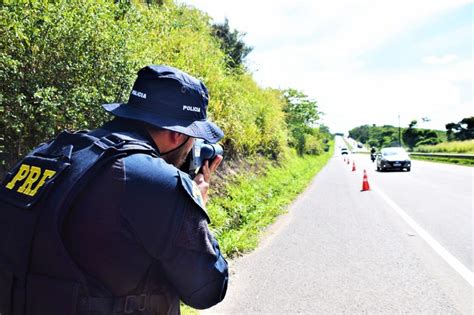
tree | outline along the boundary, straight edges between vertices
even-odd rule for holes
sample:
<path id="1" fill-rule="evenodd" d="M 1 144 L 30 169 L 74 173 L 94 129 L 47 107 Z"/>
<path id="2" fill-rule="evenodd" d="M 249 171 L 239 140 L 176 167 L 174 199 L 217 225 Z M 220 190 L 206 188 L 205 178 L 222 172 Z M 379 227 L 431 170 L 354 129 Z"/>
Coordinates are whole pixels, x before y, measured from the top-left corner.
<path id="1" fill-rule="evenodd" d="M 321 124 L 319 128 L 321 133 L 325 134 L 329 136 L 331 134 L 330 131 L 329 127 L 325 126 L 327 125 Z"/>
<path id="2" fill-rule="evenodd" d="M 244 60 L 247 56 L 254 48 L 248 46 L 244 43 L 243 38 L 247 33 L 241 33 L 236 30 L 231 30 L 227 19 L 226 17 L 224 23 L 220 24 L 212 24 L 212 35 L 218 39 L 221 48 L 228 57 L 227 62 L 228 67 L 232 69 L 238 69 L 243 66 Z"/>
<path id="3" fill-rule="evenodd" d="M 403 133 L 403 142 L 407 145 L 412 149 L 417 146 L 422 145 L 432 145 L 440 143 L 442 141 L 438 138 L 438 134 L 434 130 L 426 129 L 416 129 L 417 121 L 413 120 L 409 125 L 409 126 Z"/>
<path id="4" fill-rule="evenodd" d="M 349 136 L 354 139 L 360 142 L 365 143 L 372 147 L 381 148 L 385 146 L 393 146 L 398 144 L 398 132 L 396 127 L 390 125 L 378 126 L 374 124 L 370 126 L 368 125 L 359 126 L 349 131 Z"/>
<path id="5" fill-rule="evenodd" d="M 403 133 L 402 138 L 403 138 L 403 142 L 411 148 L 409 149 L 413 149 L 413 148 L 419 140 L 419 134 L 417 129 L 415 128 L 417 124 L 417 120 L 412 120 L 414 121 L 411 121 L 408 127 Z"/>
<path id="6" fill-rule="evenodd" d="M 385 125 L 387 126 L 382 126 L 381 137 L 381 138 L 379 142 L 379 147 L 384 147 L 391 146 L 400 145 L 398 139 L 398 131 L 395 127 Z"/>
<path id="7" fill-rule="evenodd" d="M 302 92 L 293 89 L 288 89 L 284 91 L 283 95 L 286 101 L 283 110 L 285 114 L 285 120 L 289 128 L 291 136 L 290 141 L 290 145 L 296 148 L 299 154 L 305 153 L 306 144 L 308 139 L 308 135 L 316 135 L 317 131 L 315 127 L 320 115 L 317 109 L 317 102 L 308 98 L 309 97 Z"/>
<path id="8" fill-rule="evenodd" d="M 474 139 L 474 116 L 464 118 L 457 123 L 449 123 L 445 125 L 447 130 L 447 135 L 448 141 L 457 140 L 461 141 L 470 139 Z"/>
<path id="9" fill-rule="evenodd" d="M 445 125 L 445 126 L 447 130 L 447 137 L 448 141 L 456 140 L 455 139 L 454 133 L 459 131 L 460 127 L 458 123 L 449 123 Z"/>
<path id="10" fill-rule="evenodd" d="M 363 126 L 356 127 L 349 131 L 349 137 L 350 137 L 357 140 L 362 143 L 367 143 L 370 137 L 370 129 L 371 127 L 367 125 L 363 125 Z"/>
<path id="11" fill-rule="evenodd" d="M 461 127 L 461 131 L 460 140 L 463 140 L 474 139 L 474 116 L 470 116 L 472 117 L 469 117 L 462 119 L 459 123 Z"/>
<path id="12" fill-rule="evenodd" d="M 461 125 L 467 125 L 462 127 L 469 130 L 470 130 L 474 129 L 474 116 L 471 117 L 463 118 L 460 122 Z"/>

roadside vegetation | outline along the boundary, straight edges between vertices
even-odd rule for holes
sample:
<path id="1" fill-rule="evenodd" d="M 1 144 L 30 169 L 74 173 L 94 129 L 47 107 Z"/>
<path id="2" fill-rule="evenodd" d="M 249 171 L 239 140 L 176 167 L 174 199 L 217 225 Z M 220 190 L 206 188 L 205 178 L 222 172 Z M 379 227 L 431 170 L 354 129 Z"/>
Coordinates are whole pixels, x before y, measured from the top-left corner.
<path id="1" fill-rule="evenodd" d="M 430 153 L 463 154 L 469 154 L 474 155 L 474 139 L 471 140 L 443 142 L 436 145 L 425 145 L 419 146 L 414 149 L 414 152 L 425 153 Z M 450 157 L 422 156 L 418 156 L 412 155 L 412 159 L 425 160 L 453 164 L 472 166 L 474 166 L 474 159 L 470 159 L 458 157 Z"/>
<path id="2" fill-rule="evenodd" d="M 436 145 L 422 145 L 415 148 L 414 152 L 433 153 L 457 153 L 470 154 L 474 154 L 474 139 L 470 139 L 472 140 L 446 142 L 440 143 Z"/>
<path id="3" fill-rule="evenodd" d="M 300 154 L 319 154 L 328 149 L 326 142 L 331 138 L 327 129 L 318 125 L 319 115 L 316 102 L 297 90 L 264 89 L 258 86 L 245 66 L 245 58 L 252 50 L 243 43 L 244 34 L 230 28 L 228 23 L 214 25 L 206 14 L 194 8 L 168 1 L 49 1 L 32 0 L 28 1 L 4 1 L 0 7 L 1 50 L 0 55 L 0 126 L 2 143 L 1 170 L 2 175 L 22 156 L 38 144 L 52 138 L 64 129 L 71 130 L 93 129 L 111 117 L 99 105 L 106 103 L 127 101 L 129 91 L 139 69 L 150 64 L 167 64 L 181 69 L 199 78 L 207 85 L 210 94 L 209 115 L 226 133 L 222 142 L 227 160 L 244 160 L 259 156 L 276 163 L 282 163 L 289 148 L 294 148 Z"/>

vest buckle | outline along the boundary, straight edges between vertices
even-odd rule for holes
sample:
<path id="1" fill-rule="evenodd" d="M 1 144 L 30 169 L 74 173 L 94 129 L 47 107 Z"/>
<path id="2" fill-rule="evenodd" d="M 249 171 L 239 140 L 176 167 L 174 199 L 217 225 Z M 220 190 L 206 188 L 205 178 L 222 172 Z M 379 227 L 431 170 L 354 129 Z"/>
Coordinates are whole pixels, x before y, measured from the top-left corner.
<path id="1" fill-rule="evenodd" d="M 132 295 L 126 296 L 125 300 L 124 309 L 123 313 L 129 314 L 135 312 L 136 310 L 140 311 L 144 311 L 146 309 L 147 303 L 147 296 L 146 294 L 142 294 L 140 295 Z"/>

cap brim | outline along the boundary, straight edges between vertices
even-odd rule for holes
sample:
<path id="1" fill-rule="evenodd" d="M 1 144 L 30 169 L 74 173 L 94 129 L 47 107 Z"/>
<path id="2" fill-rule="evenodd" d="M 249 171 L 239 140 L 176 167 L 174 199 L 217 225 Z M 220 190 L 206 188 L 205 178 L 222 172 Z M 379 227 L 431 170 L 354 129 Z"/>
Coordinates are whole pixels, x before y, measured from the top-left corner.
<path id="1" fill-rule="evenodd" d="M 195 138 L 200 138 L 205 140 L 210 143 L 215 143 L 222 139 L 224 135 L 223 131 L 215 124 L 206 120 L 201 120 L 187 121 L 173 118 L 159 117 L 155 114 L 126 104 L 118 103 L 113 103 L 111 104 L 106 104 L 102 105 L 104 109 L 114 115 L 119 117 L 137 120 L 145 122 L 156 127 L 182 133 Z"/>

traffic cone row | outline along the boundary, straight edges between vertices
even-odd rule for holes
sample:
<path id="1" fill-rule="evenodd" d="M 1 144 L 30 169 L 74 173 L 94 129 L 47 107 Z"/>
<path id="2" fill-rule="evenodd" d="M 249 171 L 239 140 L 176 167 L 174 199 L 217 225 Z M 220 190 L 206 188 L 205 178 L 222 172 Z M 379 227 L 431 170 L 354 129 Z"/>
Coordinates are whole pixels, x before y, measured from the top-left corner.
<path id="1" fill-rule="evenodd" d="M 365 169 L 363 171 L 363 177 L 362 190 L 360 191 L 369 191 L 370 189 L 370 185 L 369 185 L 367 173 Z M 352 167 L 352 171 L 355 172 L 356 170 L 355 160 L 354 162 L 353 160 Z M 347 160 L 347 164 L 350 165 L 350 161 L 348 157 Z M 346 158 L 344 156 L 344 162 L 346 162 Z"/>

